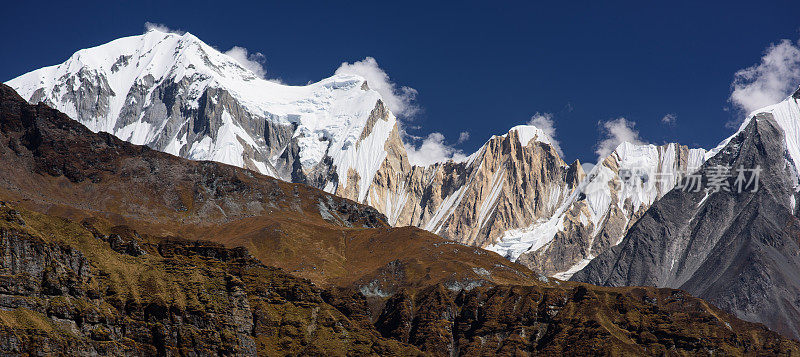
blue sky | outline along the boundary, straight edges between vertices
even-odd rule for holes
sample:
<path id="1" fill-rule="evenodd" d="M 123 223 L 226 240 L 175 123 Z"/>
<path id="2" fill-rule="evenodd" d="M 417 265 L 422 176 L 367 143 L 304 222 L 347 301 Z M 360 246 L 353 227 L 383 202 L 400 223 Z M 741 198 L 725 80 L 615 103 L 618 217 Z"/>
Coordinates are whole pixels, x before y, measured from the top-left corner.
<path id="1" fill-rule="evenodd" d="M 331 76 L 343 62 L 353 63 L 371 56 L 396 85 L 415 89 L 417 113 L 403 118 L 410 135 L 424 137 L 434 132 L 443 134 L 445 144 L 470 154 L 492 134 L 503 134 L 512 126 L 528 122 L 538 112 L 538 123 L 552 124 L 566 161 L 596 162 L 599 143 L 606 139 L 638 133 L 637 140 L 658 144 L 673 141 L 696 147 L 712 147 L 734 130 L 728 124 L 741 118 L 747 99 L 768 91 L 767 99 L 788 88 L 773 82 L 800 81 L 795 51 L 800 34 L 800 0 L 767 2 L 739 1 L 717 2 L 586 2 L 509 3 L 491 2 L 330 2 L 284 1 L 266 4 L 231 1 L 159 2 L 46 2 L 5 4 L 0 29 L 5 34 L 0 59 L 0 80 L 7 80 L 34 69 L 65 61 L 74 51 L 142 32 L 146 21 L 193 33 L 205 42 L 223 51 L 238 46 L 263 54 L 266 76 L 292 84 L 303 84 Z M 740 72 L 740 94 L 747 94 L 745 99 L 730 101 L 736 72 L 761 63 L 765 54 L 783 60 L 786 68 L 755 67 L 749 72 Z M 672 124 L 661 120 L 669 114 Z"/>

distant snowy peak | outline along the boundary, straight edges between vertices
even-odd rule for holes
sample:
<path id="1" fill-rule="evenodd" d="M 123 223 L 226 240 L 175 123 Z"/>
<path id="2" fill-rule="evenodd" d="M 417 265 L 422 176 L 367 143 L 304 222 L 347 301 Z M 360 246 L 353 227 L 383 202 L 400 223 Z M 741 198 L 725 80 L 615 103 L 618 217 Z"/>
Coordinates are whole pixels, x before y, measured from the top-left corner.
<path id="1" fill-rule="evenodd" d="M 243 167 L 292 182 L 306 183 L 335 194 L 377 207 L 392 224 L 419 226 L 463 242 L 484 245 L 493 242 L 499 232 L 528 224 L 553 212 L 585 176 L 578 162 L 567 166 L 555 150 L 557 143 L 539 128 L 529 125 L 516 126 L 504 134 L 490 138 L 479 150 L 461 162 L 444 162 L 425 167 L 410 166 L 396 119 L 377 91 L 371 90 L 363 78 L 351 75 L 337 75 L 306 86 L 289 86 L 261 79 L 236 61 L 188 33 L 181 35 L 150 30 L 142 35 L 124 38 L 77 52 L 64 63 L 34 71 L 8 82 L 24 97 L 33 102 L 44 102 L 70 115 L 94 131 L 107 131 L 122 139 L 190 159 L 216 161 Z"/>
<path id="2" fill-rule="evenodd" d="M 70 89 L 74 91 L 83 90 L 83 95 L 90 95 L 92 90 L 109 92 L 109 102 L 97 104 L 108 106 L 98 109 L 109 118 L 93 118 L 110 120 L 86 123 L 92 130 L 114 132 L 114 118 L 120 115 L 121 108 L 127 104 L 128 94 L 138 86 L 152 86 L 170 79 L 176 82 L 188 76 L 198 82 L 192 89 L 201 89 L 224 79 L 236 81 L 251 81 L 256 79 L 255 75 L 230 58 L 211 48 L 189 33 L 180 35 L 152 30 L 143 35 L 122 38 L 100 46 L 77 51 L 66 62 L 34 71 L 9 81 L 19 94 L 32 100 L 55 99 L 69 100 L 62 107 L 73 110 L 65 113 L 78 117 L 96 114 L 78 106 L 77 98 L 64 98 Z M 193 93 L 196 98 L 202 93 Z"/>
<path id="3" fill-rule="evenodd" d="M 337 75 L 306 86 L 289 86 L 261 79 L 230 57 L 205 44 L 190 33 L 180 35 L 152 30 L 142 35 L 123 38 L 95 47 L 78 51 L 64 63 L 30 72 L 8 82 L 22 96 L 33 102 L 44 102 L 75 118 L 94 131 L 106 131 L 132 143 L 146 145 L 162 151 L 196 160 L 211 160 L 247 168 L 287 180 L 312 183 L 333 193 L 352 184 L 359 185 L 352 198 L 363 198 L 374 175 L 386 157 L 385 145 L 396 125 L 396 118 L 384 105 L 378 92 L 370 89 L 363 78 L 353 75 Z"/>
<path id="4" fill-rule="evenodd" d="M 799 92 L 783 101 L 755 111 L 748 117 L 741 129 L 711 152 L 710 157 L 698 171 L 707 183 L 697 190 L 674 189 L 659 200 L 630 228 L 617 246 L 603 252 L 576 273 L 573 280 L 608 286 L 654 286 L 685 290 L 749 321 L 764 323 L 776 331 L 794 338 L 800 338 L 800 302 L 797 298 L 800 294 L 800 262 L 797 230 L 798 224 L 796 205 L 798 180 L 796 176 L 800 120 Z M 739 178 L 735 172 L 730 175 L 730 190 L 717 189 L 711 180 L 715 176 L 722 178 L 717 170 L 718 166 L 749 169 L 761 168 L 760 174 L 750 175 L 755 185 L 734 187 Z"/>

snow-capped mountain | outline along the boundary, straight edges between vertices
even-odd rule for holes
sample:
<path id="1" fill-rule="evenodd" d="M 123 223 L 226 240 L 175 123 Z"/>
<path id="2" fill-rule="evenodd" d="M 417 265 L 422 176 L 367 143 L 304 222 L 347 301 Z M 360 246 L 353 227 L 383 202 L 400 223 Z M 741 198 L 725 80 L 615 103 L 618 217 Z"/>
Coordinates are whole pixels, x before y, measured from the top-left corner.
<path id="1" fill-rule="evenodd" d="M 497 243 L 487 248 L 545 274 L 565 279 L 584 266 L 593 258 L 621 241 L 628 229 L 653 203 L 676 185 L 679 176 L 700 167 L 707 157 L 704 149 L 692 149 L 673 143 L 660 146 L 650 145 L 637 145 L 624 142 L 590 172 L 588 176 L 552 215 L 535 222 L 529 226 L 504 232 Z"/>
<path id="2" fill-rule="evenodd" d="M 122 38 L 100 46 L 78 51 L 64 63 L 30 72 L 7 83 L 31 102 L 43 102 L 73 117 L 94 131 L 106 131 L 132 143 L 146 145 L 161 151 L 196 160 L 211 160 L 247 168 L 271 176 L 298 182 L 312 181 L 330 193 L 346 189 L 353 192 L 352 198 L 362 200 L 373 176 L 387 155 L 383 147 L 396 128 L 396 118 L 384 106 L 378 93 L 370 89 L 364 79 L 357 76 L 337 75 L 306 86 L 288 86 L 259 78 L 232 58 L 207 45 L 189 33 L 182 35 L 151 30 L 142 35 Z"/>

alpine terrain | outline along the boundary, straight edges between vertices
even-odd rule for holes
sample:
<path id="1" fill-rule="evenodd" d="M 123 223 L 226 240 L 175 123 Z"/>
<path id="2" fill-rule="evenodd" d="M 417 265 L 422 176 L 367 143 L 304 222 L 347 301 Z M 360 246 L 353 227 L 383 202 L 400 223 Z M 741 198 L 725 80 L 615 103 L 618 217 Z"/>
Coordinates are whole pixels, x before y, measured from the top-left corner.
<path id="1" fill-rule="evenodd" d="M 182 35 L 151 30 L 142 35 L 124 38 L 96 47 L 79 51 L 62 64 L 36 70 L 7 82 L 30 103 L 42 102 L 73 117 L 94 132 L 105 131 L 127 141 L 193 160 L 210 160 L 241 167 L 290 182 L 304 183 L 376 208 L 394 226 L 416 226 L 458 242 L 488 248 L 546 274 L 567 278 L 592 258 L 618 242 L 628 228 L 654 200 L 673 187 L 675 179 L 621 186 L 620 169 L 646 173 L 655 168 L 674 168 L 675 173 L 702 162 L 704 152 L 673 144 L 660 147 L 631 145 L 619 148 L 586 178 L 580 162 L 564 163 L 546 133 L 532 125 L 516 126 L 503 135 L 492 136 L 480 149 L 463 160 L 415 166 L 410 165 L 395 116 L 363 78 L 352 75 L 337 75 L 306 86 L 289 86 L 261 79 L 234 60 L 188 33 Z"/>
<path id="2" fill-rule="evenodd" d="M 449 241 L 415 227 L 391 228 L 377 210 L 305 185 L 284 182 L 244 169 L 210 161 L 191 161 L 122 141 L 107 133 L 95 133 L 45 104 L 31 105 L 6 85 L 0 85 L 0 272 L 0 350 L 9 355 L 49 354 L 112 355 L 423 355 L 615 354 L 619 355 L 708 354 L 798 355 L 800 344 L 759 326 L 739 319 L 681 290 L 648 288 L 607 288 L 548 279 L 496 254 Z"/>
<path id="3" fill-rule="evenodd" d="M 65 62 L 29 72 L 7 82 L 4 92 L 7 118 L 0 188 L 14 211 L 27 212 L 48 222 L 61 222 L 109 244 L 109 249 L 162 260 L 130 262 L 138 267 L 166 264 L 175 239 L 191 242 L 205 253 L 181 252 L 221 261 L 226 270 L 257 266 L 282 268 L 285 277 L 314 291 L 314 301 L 342 314 L 330 319 L 348 319 L 369 336 L 364 352 L 390 348 L 458 353 L 515 350 L 557 351 L 575 336 L 554 317 L 583 320 L 586 334 L 605 332 L 626 351 L 658 353 L 640 344 L 655 341 L 669 348 L 699 348 L 705 340 L 681 347 L 672 333 L 655 334 L 649 325 L 632 325 L 630 312 L 651 304 L 654 314 L 692 304 L 708 321 L 734 322 L 706 302 L 673 291 L 648 288 L 604 289 L 565 280 L 616 287 L 635 286 L 682 289 L 746 321 L 763 323 L 787 337 L 800 339 L 800 253 L 796 194 L 800 188 L 800 90 L 785 101 L 754 112 L 735 134 L 710 151 L 669 142 L 662 145 L 622 143 L 587 173 L 579 161 L 565 162 L 554 139 L 535 125 L 520 125 L 488 138 L 477 151 L 461 159 L 421 166 L 410 164 L 399 119 L 363 77 L 344 73 L 299 87 L 266 80 L 192 35 L 153 30 L 76 52 Z M 723 168 L 733 174 L 724 190 L 685 190 L 689 177 L 707 177 Z M 757 190 L 734 191 L 737 169 L 758 168 L 761 174 Z M 49 231 L 29 231 L 24 233 L 51 244 L 79 244 Z M 144 304 L 133 281 L 118 282 L 113 275 L 106 283 L 118 286 L 137 304 Z M 187 308 L 193 292 L 182 301 L 159 301 L 159 308 Z M 317 328 L 298 321 L 294 332 L 311 339 Z M 10 304 L 53 317 L 45 305 Z M 550 311 L 550 298 L 571 309 L 568 313 Z M 250 294 L 272 277 L 257 276 L 250 287 Z M 124 336 L 120 325 L 106 326 L 116 338 Z M 284 352 L 310 351 L 286 342 Z M 536 318 L 519 317 L 520 308 L 535 314 Z M 783 344 L 750 336 L 773 347 Z M 666 325 L 680 324 L 670 312 Z M 116 271 L 107 265 L 96 274 Z M 678 328 L 678 336 L 695 333 Z"/>

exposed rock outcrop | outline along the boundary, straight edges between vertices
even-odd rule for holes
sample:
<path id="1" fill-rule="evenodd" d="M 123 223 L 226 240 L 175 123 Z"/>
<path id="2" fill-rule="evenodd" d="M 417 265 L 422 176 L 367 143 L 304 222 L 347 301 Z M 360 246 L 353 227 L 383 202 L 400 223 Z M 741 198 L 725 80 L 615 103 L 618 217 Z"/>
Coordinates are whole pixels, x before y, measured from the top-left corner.
<path id="1" fill-rule="evenodd" d="M 390 155 L 377 174 L 365 202 L 383 211 L 392 225 L 414 225 L 462 243 L 483 247 L 493 243 L 503 232 L 513 228 L 526 226 L 539 219 L 552 215 L 556 209 L 571 193 L 584 176 L 579 162 L 568 165 L 563 162 L 541 131 L 531 126 L 522 126 L 511 130 L 505 135 L 492 137 L 481 149 L 462 162 L 451 161 L 434 164 L 428 167 L 408 166 L 404 150 L 391 150 L 402 154 L 393 159 Z M 393 148 L 402 146 L 399 140 L 392 143 Z"/>

